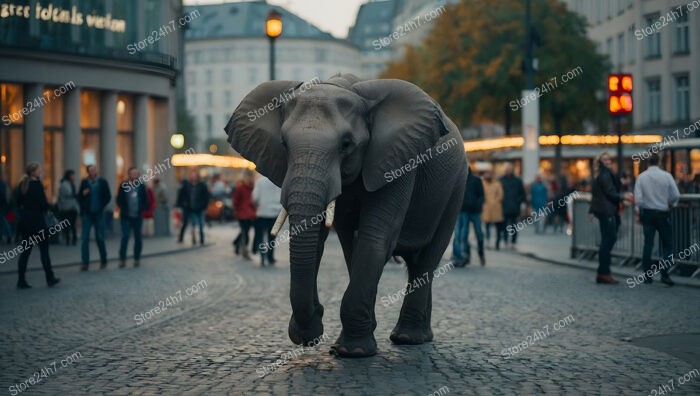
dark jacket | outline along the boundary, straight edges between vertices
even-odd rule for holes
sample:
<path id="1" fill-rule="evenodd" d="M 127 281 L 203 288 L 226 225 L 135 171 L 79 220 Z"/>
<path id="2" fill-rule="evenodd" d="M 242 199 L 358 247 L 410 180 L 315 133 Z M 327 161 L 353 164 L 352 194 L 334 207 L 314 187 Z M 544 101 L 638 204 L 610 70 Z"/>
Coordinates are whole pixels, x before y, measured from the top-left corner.
<path id="1" fill-rule="evenodd" d="M 477 176 L 470 170 L 468 176 L 466 183 L 461 211 L 470 214 L 478 214 L 482 213 L 484 201 L 484 191 L 483 184 L 480 177 Z"/>
<path id="2" fill-rule="evenodd" d="M 27 235 L 37 233 L 42 229 L 46 228 L 44 213 L 49 207 L 42 182 L 36 179 L 30 181 L 26 193 L 21 193 L 21 185 L 17 190 L 17 206 L 20 216 L 19 228 L 23 235 Z"/>
<path id="3" fill-rule="evenodd" d="M 589 212 L 597 216 L 616 216 L 618 213 L 619 205 L 622 199 L 621 192 L 621 184 L 619 178 L 613 174 L 610 169 L 601 165 L 599 172 L 592 185 L 592 197 Z"/>
<path id="4" fill-rule="evenodd" d="M 90 213 L 91 196 L 93 192 L 89 191 L 87 195 L 83 195 L 84 188 L 90 190 L 90 186 L 88 178 L 82 180 L 80 187 L 77 193 L 81 211 L 82 214 Z M 100 198 L 99 200 L 100 206 L 97 213 L 101 213 L 109 202 L 111 201 L 111 193 L 108 184 L 104 178 L 98 176 L 97 180 L 100 188 L 99 189 Z"/>
<path id="5" fill-rule="evenodd" d="M 115 202 L 120 209 L 120 218 L 128 218 L 129 211 L 128 208 L 128 195 L 134 187 L 133 187 L 126 182 L 120 185 Z M 139 184 L 135 189 L 138 195 L 138 217 L 143 217 L 143 212 L 149 209 L 149 202 L 145 186 L 143 184 Z"/>
<path id="6" fill-rule="evenodd" d="M 184 180 L 177 194 L 176 206 L 188 211 L 200 212 L 206 209 L 209 203 L 210 195 L 208 188 L 204 182 L 199 182 L 194 186 L 189 180 Z"/>
<path id="7" fill-rule="evenodd" d="M 521 179 L 513 175 L 509 176 L 504 176 L 500 179 L 503 189 L 503 213 L 505 217 L 519 216 L 521 212 L 521 204 L 525 201 L 526 197 L 524 186 Z"/>

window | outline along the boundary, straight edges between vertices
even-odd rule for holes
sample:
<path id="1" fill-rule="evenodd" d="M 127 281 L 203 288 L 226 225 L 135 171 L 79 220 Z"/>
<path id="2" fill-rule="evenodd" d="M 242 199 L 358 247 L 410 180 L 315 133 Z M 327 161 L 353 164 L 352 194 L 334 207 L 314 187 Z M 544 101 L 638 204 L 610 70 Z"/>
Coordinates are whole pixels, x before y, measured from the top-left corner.
<path id="1" fill-rule="evenodd" d="M 689 29 L 688 16 L 685 12 L 684 14 L 676 18 L 673 36 L 673 52 L 676 54 L 685 54 L 689 53 Z"/>
<path id="2" fill-rule="evenodd" d="M 197 107 L 197 94 L 198 93 L 194 92 L 190 95 L 190 106 L 195 107 Z"/>
<path id="3" fill-rule="evenodd" d="M 624 64 L 625 60 L 625 33 L 620 33 L 622 34 L 618 35 L 617 46 L 618 53 L 617 60 L 618 65 L 622 66 Z"/>
<path id="4" fill-rule="evenodd" d="M 208 107 L 212 106 L 213 100 L 213 95 L 211 91 L 207 91 L 209 92 L 206 92 L 206 106 Z"/>
<path id="5" fill-rule="evenodd" d="M 196 71 L 191 71 L 187 73 L 187 83 L 190 84 L 196 84 Z"/>
<path id="6" fill-rule="evenodd" d="M 653 32 L 648 36 L 644 38 L 645 46 L 645 57 L 650 58 L 661 57 L 660 31 L 654 27 L 654 23 L 659 22 L 659 14 L 654 14 L 646 17 L 646 24 Z"/>
<path id="7" fill-rule="evenodd" d="M 212 116 L 211 114 L 207 114 L 205 118 L 205 128 L 208 139 L 212 137 Z"/>
<path id="8" fill-rule="evenodd" d="M 675 119 L 678 121 L 686 121 L 690 119 L 689 106 L 690 108 L 689 78 L 687 75 L 675 76 L 674 87 L 675 93 L 674 97 Z"/>
<path id="9" fill-rule="evenodd" d="M 654 78 L 646 81 L 647 95 L 647 122 L 651 124 L 655 124 L 660 123 L 661 119 L 661 86 L 659 78 Z"/>
<path id="10" fill-rule="evenodd" d="M 226 106 L 230 106 L 231 104 L 231 91 L 225 91 L 224 94 L 224 101 Z"/>
<path id="11" fill-rule="evenodd" d="M 250 67 L 248 68 L 249 72 L 249 82 L 253 84 L 255 84 L 259 83 L 258 78 L 258 69 L 254 67 Z"/>
<path id="12" fill-rule="evenodd" d="M 211 84 L 212 82 L 212 71 L 209 69 L 208 68 L 205 72 L 205 83 L 207 84 Z"/>
<path id="13" fill-rule="evenodd" d="M 631 26 L 628 30 L 627 35 L 628 40 L 627 51 L 628 63 L 634 64 L 636 59 L 637 45 L 637 41 L 634 33 L 635 29 L 635 25 L 631 25 Z"/>
<path id="14" fill-rule="evenodd" d="M 613 40 L 612 38 L 608 38 L 606 41 L 606 52 L 605 52 L 611 59 L 613 55 L 612 50 Z"/>
<path id="15" fill-rule="evenodd" d="M 227 69 L 229 68 L 223 70 L 223 81 L 226 83 L 230 83 L 231 81 L 231 75 L 232 77 L 231 69 Z"/>

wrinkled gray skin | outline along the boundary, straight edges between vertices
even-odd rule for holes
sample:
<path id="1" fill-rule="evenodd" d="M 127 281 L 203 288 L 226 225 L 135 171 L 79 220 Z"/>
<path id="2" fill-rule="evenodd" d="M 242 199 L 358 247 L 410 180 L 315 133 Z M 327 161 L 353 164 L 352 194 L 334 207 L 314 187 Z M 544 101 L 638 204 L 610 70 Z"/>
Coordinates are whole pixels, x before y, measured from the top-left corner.
<path id="1" fill-rule="evenodd" d="M 337 199 L 334 223 L 344 254 L 350 279 L 341 304 L 342 331 L 332 348 L 338 356 L 358 357 L 375 355 L 377 348 L 373 333 L 376 326 L 374 310 L 378 283 L 384 266 L 392 254 L 403 256 L 407 264 L 409 283 L 429 273 L 429 283 L 414 290 L 404 298 L 399 319 L 389 338 L 396 344 L 420 344 L 434 339 L 430 324 L 432 276 L 448 244 L 460 209 L 467 173 L 466 158 L 458 129 L 426 93 L 411 83 L 399 80 L 378 80 L 362 81 L 351 75 L 342 75 L 313 86 L 302 93 L 299 81 L 272 81 L 261 84 L 244 98 L 226 127 L 232 147 L 256 164 L 258 171 L 282 188 L 281 203 L 289 214 L 289 225 L 301 231 L 290 239 L 291 282 L 290 297 L 293 312 L 287 333 L 294 344 L 307 344 L 323 334 L 323 307 L 319 301 L 316 280 L 328 231 L 322 222 L 311 223 L 311 219 L 324 212 L 329 202 Z M 391 181 L 390 173 L 417 163 L 418 156 L 432 151 L 432 159 L 425 161 Z M 437 146 L 454 138 L 458 142 L 445 152 L 438 155 Z M 295 90 L 292 99 L 280 100 L 280 94 Z M 253 111 L 265 108 L 263 117 L 256 117 Z M 270 104 L 279 106 L 273 110 L 266 107 Z"/>

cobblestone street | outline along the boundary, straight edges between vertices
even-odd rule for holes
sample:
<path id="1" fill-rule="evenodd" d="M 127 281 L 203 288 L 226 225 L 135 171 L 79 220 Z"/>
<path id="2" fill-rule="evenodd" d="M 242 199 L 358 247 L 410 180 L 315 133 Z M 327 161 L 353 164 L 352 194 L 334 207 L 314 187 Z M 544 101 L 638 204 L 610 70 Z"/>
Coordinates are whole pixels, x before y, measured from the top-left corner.
<path id="1" fill-rule="evenodd" d="M 393 346 L 388 337 L 398 317 L 401 301 L 385 306 L 380 297 L 396 294 L 405 286 L 405 266 L 387 263 L 380 283 L 376 306 L 378 355 L 364 359 L 338 359 L 327 352 L 340 330 L 339 307 L 348 278 L 336 235 L 330 235 L 319 276 L 319 294 L 325 307 L 324 324 L 328 340 L 317 348 L 295 351 L 286 334 L 290 316 L 288 246 L 284 244 L 277 252 L 278 265 L 271 269 L 233 256 L 230 241 L 236 232 L 231 225 L 207 229 L 214 246 L 144 259 L 140 268 L 118 269 L 115 260 L 102 272 L 93 265 L 88 273 L 79 273 L 76 266 L 56 270 L 62 282 L 53 289 L 46 288 L 41 270 L 28 273 L 31 290 L 15 290 L 16 275 L 0 275 L 0 384 L 11 394 L 164 394 L 425 395 L 433 393 L 469 395 L 558 393 L 575 394 L 650 394 L 661 386 L 674 384 L 673 394 L 700 394 L 700 375 L 690 373 L 700 367 L 697 336 L 700 331 L 698 289 L 686 287 L 665 288 L 657 283 L 629 288 L 622 278 L 619 286 L 595 285 L 593 272 L 538 262 L 511 252 L 487 251 L 487 265 L 450 269 L 433 282 L 433 343 L 417 346 Z M 659 335 L 678 335 L 676 345 L 696 334 L 682 355 L 639 346 L 637 340 Z M 18 387 L 44 367 L 53 369 L 55 361 L 58 368 L 33 385 Z M 264 369 L 291 351 L 294 356 L 265 376 Z M 78 351 L 80 356 L 63 368 L 59 362 Z M 541 334 L 524 349 L 521 344 L 535 333 Z M 679 377 L 689 374 L 694 378 L 679 385 Z M 158 302 L 181 295 L 167 306 Z"/>

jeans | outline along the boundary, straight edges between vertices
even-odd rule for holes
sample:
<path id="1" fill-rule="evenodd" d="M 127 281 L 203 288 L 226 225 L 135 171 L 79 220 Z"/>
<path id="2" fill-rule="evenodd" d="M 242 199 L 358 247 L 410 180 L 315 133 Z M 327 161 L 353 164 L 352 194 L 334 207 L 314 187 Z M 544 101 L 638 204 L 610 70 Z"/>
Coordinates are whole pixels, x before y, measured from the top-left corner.
<path id="1" fill-rule="evenodd" d="M 663 253 L 661 257 L 665 265 L 659 266 L 663 277 L 668 277 L 668 275 L 666 263 L 672 263 L 673 248 L 672 243 L 672 229 L 670 213 L 661 211 L 646 209 L 642 209 L 640 218 L 643 225 L 644 241 L 642 263 L 645 274 L 651 267 L 651 255 L 656 232 L 658 231 Z"/>
<path id="2" fill-rule="evenodd" d="M 501 232 L 503 232 L 503 241 L 508 244 L 508 234 L 507 230 L 509 225 L 512 225 L 513 234 L 510 238 L 510 242 L 514 245 L 518 240 L 518 230 L 515 225 L 517 224 L 518 220 L 518 214 L 511 215 L 503 214 L 503 225 L 501 228 Z"/>
<path id="3" fill-rule="evenodd" d="M 0 214 L 0 243 L 3 239 L 9 242 L 10 243 L 12 239 L 12 228 L 9 222 L 6 217 L 6 214 Z M 5 238 L 6 235 L 6 240 Z"/>
<path id="4" fill-rule="evenodd" d="M 469 230 L 470 223 L 473 224 L 475 231 L 477 240 L 479 256 L 483 256 L 483 234 L 481 222 L 481 214 L 472 214 L 461 212 L 458 218 L 453 241 L 453 259 L 461 261 L 470 259 Z"/>
<path id="5" fill-rule="evenodd" d="M 105 221 L 103 212 L 97 213 L 89 213 L 83 214 L 82 219 L 81 253 L 81 257 L 83 266 L 87 267 L 89 262 L 89 248 L 90 230 L 93 226 L 95 230 L 95 237 L 100 256 L 101 264 L 106 264 L 107 260 L 107 255 L 104 241 L 105 225 Z"/>
<path id="6" fill-rule="evenodd" d="M 618 216 L 603 216 L 595 215 L 598 218 L 601 236 L 601 242 L 599 248 L 599 265 L 597 273 L 601 275 L 610 275 L 611 256 L 611 252 L 616 242 L 618 229 L 620 224 Z"/>
<path id="7" fill-rule="evenodd" d="M 268 218 L 260 217 L 255 220 L 255 232 L 253 245 L 258 247 L 261 257 L 263 263 L 266 259 L 271 263 L 275 262 L 274 257 L 274 246 L 273 242 L 275 237 L 271 235 L 271 231 L 274 225 L 276 218 Z M 263 239 L 267 239 L 266 243 L 264 243 Z"/>
<path id="8" fill-rule="evenodd" d="M 67 211 L 63 211 L 59 213 L 60 218 L 68 221 L 67 227 L 65 229 L 66 243 L 68 246 L 71 242 L 71 235 L 73 243 L 76 243 L 77 239 L 76 230 L 76 220 L 79 213 L 75 210 L 71 210 Z"/>
<path id="9" fill-rule="evenodd" d="M 196 225 L 199 224 L 200 242 L 202 244 L 204 244 L 204 233 L 203 229 L 204 223 L 204 211 L 198 211 L 184 210 L 183 208 L 182 215 L 182 221 L 183 221 L 178 241 L 182 242 L 186 228 L 191 220 L 193 229 Z"/>
<path id="10" fill-rule="evenodd" d="M 120 260 L 125 262 L 129 237 L 132 230 L 134 234 L 134 260 L 139 262 L 142 249 L 142 231 L 143 219 L 140 217 L 123 217 L 121 220 L 121 224 L 122 234 L 119 253 Z"/>
<path id="11" fill-rule="evenodd" d="M 36 239 L 44 234 L 30 233 L 23 232 L 22 235 L 23 239 L 22 246 L 25 248 L 20 255 L 18 263 L 18 283 L 26 283 L 25 275 L 29 257 L 31 253 L 34 243 L 29 244 L 30 238 Z M 47 283 L 49 283 L 55 279 L 51 264 L 49 253 L 49 243 L 47 239 L 42 237 L 38 242 L 40 252 L 41 262 L 44 270 Z"/>
<path id="12" fill-rule="evenodd" d="M 249 239 L 249 231 L 253 225 L 254 219 L 240 219 L 238 220 L 241 230 L 234 243 L 240 246 L 243 251 L 247 251 L 248 247 Z M 252 249 L 254 253 L 257 251 L 257 247 L 254 242 Z"/>

